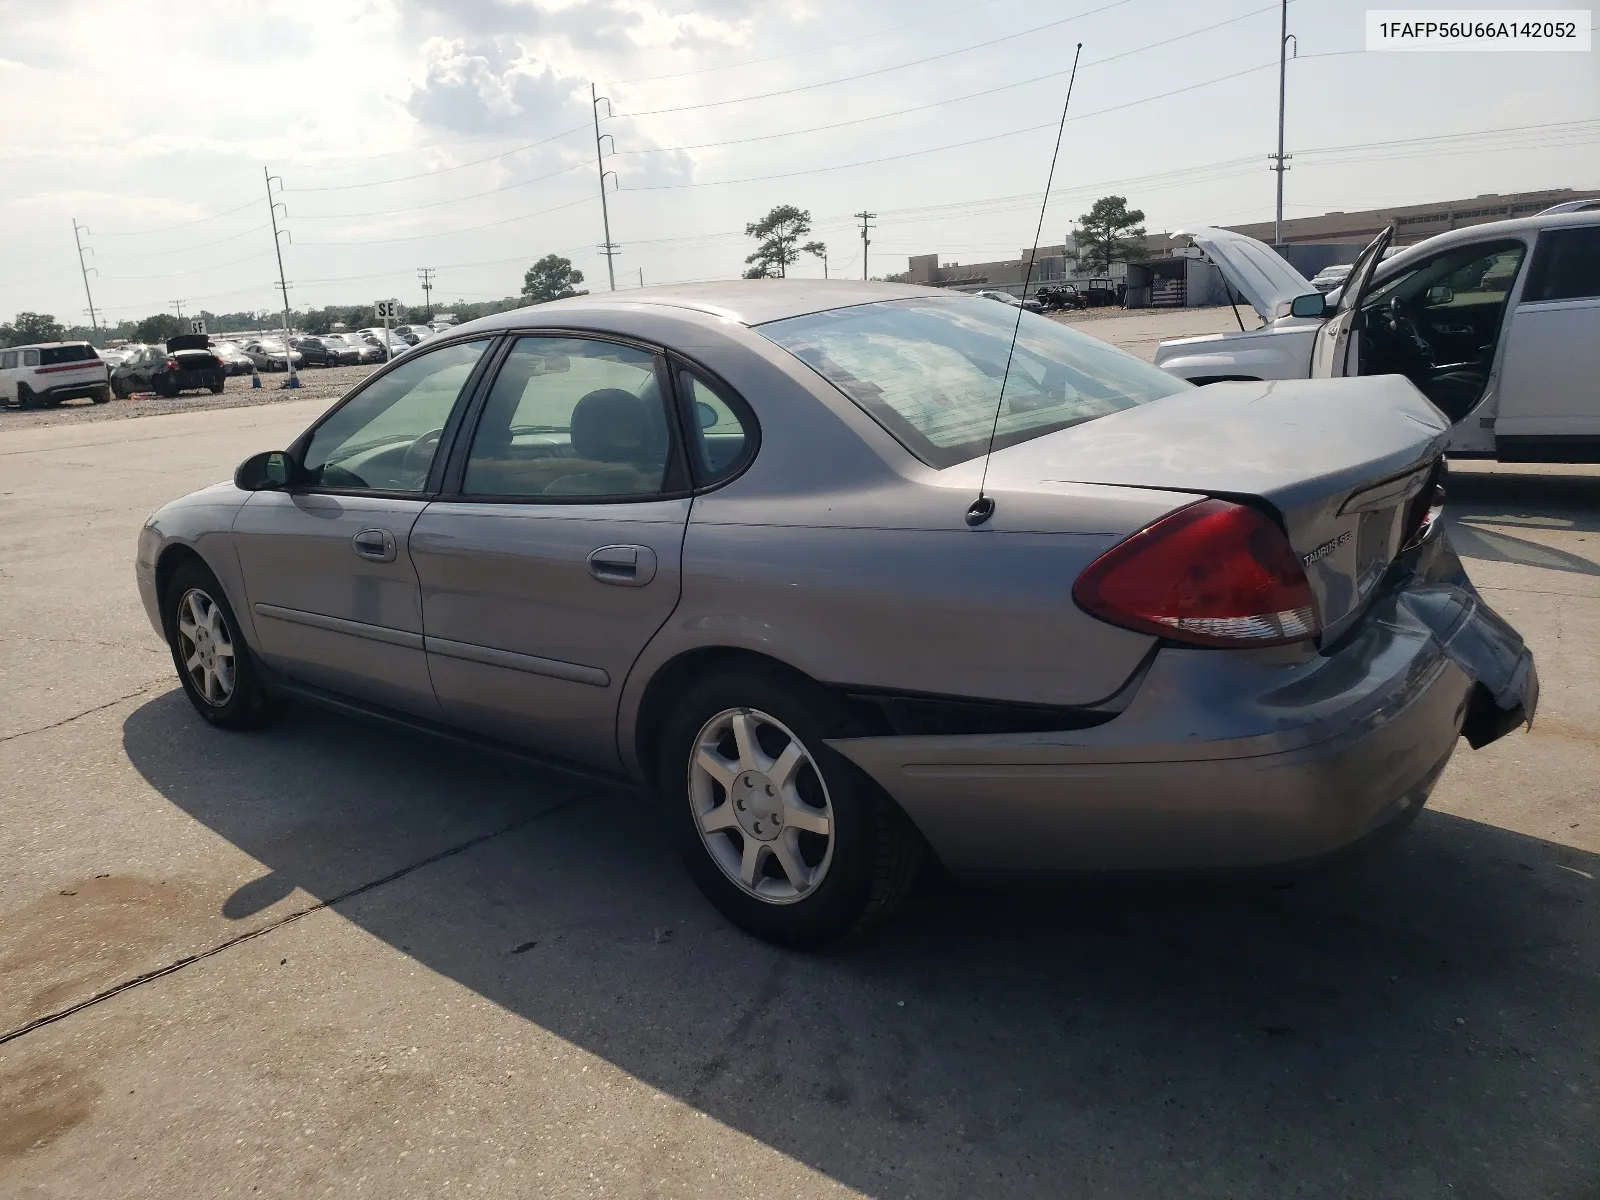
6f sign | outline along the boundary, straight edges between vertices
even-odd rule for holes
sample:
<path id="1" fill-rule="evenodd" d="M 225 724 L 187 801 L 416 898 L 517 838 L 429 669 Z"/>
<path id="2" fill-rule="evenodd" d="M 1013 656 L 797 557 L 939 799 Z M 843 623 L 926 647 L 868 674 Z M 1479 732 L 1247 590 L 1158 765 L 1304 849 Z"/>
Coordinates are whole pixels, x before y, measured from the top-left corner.
<path id="1" fill-rule="evenodd" d="M 397 302 L 392 300 L 380 300 L 375 303 L 375 317 L 379 319 L 394 319 L 397 315 Z"/>

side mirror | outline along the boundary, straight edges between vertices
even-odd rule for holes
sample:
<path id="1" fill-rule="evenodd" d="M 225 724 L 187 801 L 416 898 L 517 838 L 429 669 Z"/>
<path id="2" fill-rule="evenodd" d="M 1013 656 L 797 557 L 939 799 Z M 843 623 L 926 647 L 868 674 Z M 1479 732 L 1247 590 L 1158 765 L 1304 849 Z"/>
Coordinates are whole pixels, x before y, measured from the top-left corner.
<path id="1" fill-rule="evenodd" d="M 234 476 L 234 486 L 244 491 L 276 490 L 287 486 L 293 472 L 292 461 L 286 451 L 269 451 L 258 453 L 245 460 L 237 469 Z"/>
<path id="2" fill-rule="evenodd" d="M 1320 292 L 1296 297 L 1291 303 L 1291 315 L 1298 318 L 1319 318 L 1326 315 L 1327 308 L 1326 297 Z"/>
<path id="3" fill-rule="evenodd" d="M 699 427 L 705 430 L 716 425 L 718 420 L 718 413 L 713 406 L 703 401 L 695 401 L 695 408 Z"/>
<path id="4" fill-rule="evenodd" d="M 1434 285 L 1427 290 L 1425 302 L 1427 306 L 1447 305 L 1453 301 L 1455 294 L 1451 287 L 1444 285 Z"/>

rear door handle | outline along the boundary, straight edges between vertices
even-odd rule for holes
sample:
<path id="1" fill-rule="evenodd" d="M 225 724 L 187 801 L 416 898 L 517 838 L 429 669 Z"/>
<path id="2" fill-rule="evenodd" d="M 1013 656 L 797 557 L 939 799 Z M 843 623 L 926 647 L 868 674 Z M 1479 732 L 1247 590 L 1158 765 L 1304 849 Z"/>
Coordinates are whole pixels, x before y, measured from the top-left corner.
<path id="1" fill-rule="evenodd" d="M 653 580 L 657 567 L 656 556 L 650 548 L 636 545 L 614 545 L 598 548 L 587 557 L 591 576 L 602 582 L 618 586 L 644 586 Z"/>
<path id="2" fill-rule="evenodd" d="M 352 539 L 352 545 L 356 554 L 365 559 L 377 562 L 393 562 L 397 555 L 396 541 L 392 533 L 386 529 L 368 529 L 358 532 Z"/>

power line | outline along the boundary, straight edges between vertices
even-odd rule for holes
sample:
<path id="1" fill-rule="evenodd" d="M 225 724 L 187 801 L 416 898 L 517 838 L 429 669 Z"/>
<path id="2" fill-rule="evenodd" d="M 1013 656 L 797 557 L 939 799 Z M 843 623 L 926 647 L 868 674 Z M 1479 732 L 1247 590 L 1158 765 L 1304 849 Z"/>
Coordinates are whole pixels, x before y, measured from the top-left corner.
<path id="1" fill-rule="evenodd" d="M 520 214 L 504 219 L 472 226 L 401 237 L 357 240 L 343 240 L 331 242 L 302 242 L 296 244 L 301 246 L 338 247 L 385 244 L 414 241 L 497 227 L 558 211 L 578 205 L 593 202 L 594 196 L 584 196 L 572 201 L 539 211 Z"/>
<path id="2" fill-rule="evenodd" d="M 296 219 L 354 219 L 389 216 L 445 206 L 502 193 L 548 180 L 574 171 L 585 165 L 580 162 L 543 175 L 494 188 L 437 201 L 385 210 L 356 213 L 332 214 L 302 214 Z"/>
<path id="3" fill-rule="evenodd" d="M 97 236 L 108 237 L 127 237 L 142 236 L 185 228 L 204 223 L 242 211 L 253 206 L 257 201 L 251 201 L 235 208 L 192 220 L 168 226 L 156 227 L 150 229 L 107 233 Z"/>
<path id="4" fill-rule="evenodd" d="M 619 115 L 635 118 L 738 104 L 795 94 L 868 78 L 968 53 L 1039 33 L 1085 17 L 1099 14 L 1134 2 L 1134 0 L 1112 0 L 1107 4 L 1012 34 L 918 59 L 840 78 L 747 96 Z"/>
<path id="5" fill-rule="evenodd" d="M 890 28 L 767 57 L 720 65 L 627 80 L 612 80 L 617 86 L 706 74 L 778 61 L 803 54 L 808 54 L 882 36 L 933 21 L 943 19 L 992 4 L 996 0 L 979 0 L 979 3 L 968 4 L 952 10 L 920 18 Z"/>
<path id="6" fill-rule="evenodd" d="M 168 257 L 174 254 L 184 253 L 226 243 L 266 230 L 270 225 L 262 224 L 232 235 L 209 242 L 189 246 L 129 254 L 115 254 L 103 256 L 116 260 L 157 257 Z"/>
<path id="7" fill-rule="evenodd" d="M 618 152 L 627 155 L 680 152 L 745 144 L 844 128 L 889 119 L 988 96 L 1058 78 L 1069 70 L 1062 69 L 960 95 L 905 108 L 796 130 L 717 141 L 674 146 L 633 149 Z M 1219 22 L 1086 63 L 1080 69 L 1085 70 L 1210 32 L 1268 12 L 1277 12 L 1278 4 L 1272 4 Z"/>
<path id="8" fill-rule="evenodd" d="M 339 191 L 379 186 L 435 176 L 502 159 L 548 143 L 584 130 L 588 127 L 581 125 L 537 141 L 483 158 L 451 166 L 388 179 L 349 184 L 290 189 L 286 190 L 296 193 Z M 397 151 L 377 157 L 387 157 L 408 151 Z M 436 147 L 421 147 L 418 151 Z"/>

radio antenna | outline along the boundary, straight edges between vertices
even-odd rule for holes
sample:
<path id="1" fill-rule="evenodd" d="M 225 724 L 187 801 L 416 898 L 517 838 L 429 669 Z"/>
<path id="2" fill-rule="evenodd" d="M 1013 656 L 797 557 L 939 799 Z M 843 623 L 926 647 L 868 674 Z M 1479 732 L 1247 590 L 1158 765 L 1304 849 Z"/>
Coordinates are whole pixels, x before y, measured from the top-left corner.
<path id="1" fill-rule="evenodd" d="M 987 476 L 1000 416 L 1003 409 L 1006 385 L 1024 311 L 1019 303 L 1010 346 L 1008 350 L 977 497 L 965 514 L 968 526 L 976 527 L 986 522 L 995 510 L 995 501 L 985 493 Z M 1081 41 L 1076 48 L 1066 96 L 1052 156 L 1034 241 L 1024 281 L 1022 299 L 1026 299 L 1032 277 L 1061 142 L 1082 46 Z"/>

